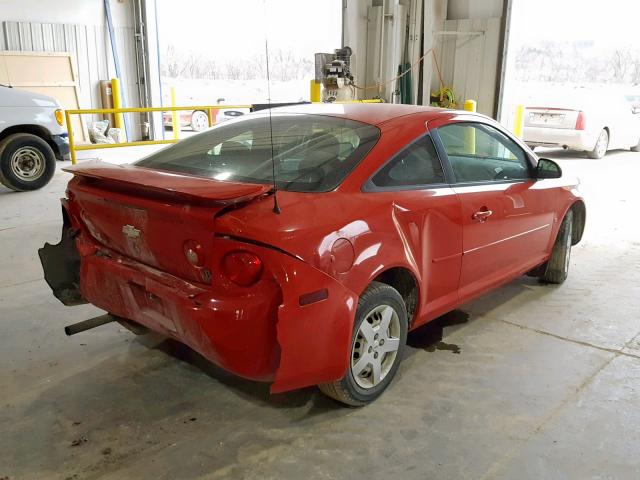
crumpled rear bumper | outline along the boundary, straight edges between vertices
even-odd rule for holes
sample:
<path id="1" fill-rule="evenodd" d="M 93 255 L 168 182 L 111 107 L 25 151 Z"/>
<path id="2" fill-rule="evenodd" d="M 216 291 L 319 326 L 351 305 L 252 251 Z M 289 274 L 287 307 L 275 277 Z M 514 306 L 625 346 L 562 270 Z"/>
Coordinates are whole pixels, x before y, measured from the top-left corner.
<path id="1" fill-rule="evenodd" d="M 211 285 L 192 283 L 110 252 L 81 233 L 75 240 L 80 260 L 80 288 L 81 298 L 111 313 L 134 321 L 188 345 L 208 359 L 229 371 L 245 378 L 262 381 L 273 381 L 271 392 L 280 392 L 340 379 L 348 366 L 353 323 L 358 296 L 331 277 L 302 261 L 285 253 L 270 248 L 225 238 L 215 238 L 213 265 L 228 251 L 239 248 L 257 253 L 264 262 L 265 270 L 262 278 L 255 286 L 248 288 L 232 287 L 218 281 L 215 268 Z M 300 296 L 326 290 L 326 298 L 301 306 Z M 43 263 L 46 276 L 50 267 Z"/>

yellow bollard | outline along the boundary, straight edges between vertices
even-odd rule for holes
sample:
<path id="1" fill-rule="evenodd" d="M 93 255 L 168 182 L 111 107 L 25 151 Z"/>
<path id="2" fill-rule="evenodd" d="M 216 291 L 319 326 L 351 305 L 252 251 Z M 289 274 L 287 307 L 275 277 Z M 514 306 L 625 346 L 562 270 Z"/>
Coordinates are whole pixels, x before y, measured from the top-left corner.
<path id="1" fill-rule="evenodd" d="M 173 138 L 178 141 L 179 138 L 179 130 L 178 113 L 174 110 L 172 113 L 172 122 Z M 171 107 L 176 107 L 176 98 L 175 87 L 171 85 L 170 89 L 170 93 Z"/>
<path id="2" fill-rule="evenodd" d="M 523 137 L 524 121 L 524 113 L 525 107 L 522 105 L 517 105 L 515 110 L 515 114 L 513 131 L 514 135 L 520 139 L 524 138 Z"/>
<path id="3" fill-rule="evenodd" d="M 476 132 L 474 127 L 467 126 L 465 130 L 465 153 L 473 155 L 476 153 Z M 464 110 L 471 112 L 476 112 L 477 106 L 477 102 L 473 100 L 466 100 L 464 104 Z"/>
<path id="4" fill-rule="evenodd" d="M 213 121 L 213 108 L 212 110 L 211 108 L 207 110 L 208 126 L 209 128 L 213 126 L 214 122 Z"/>
<path id="5" fill-rule="evenodd" d="M 310 82 L 310 101 L 315 103 L 317 102 L 321 102 L 321 84 L 315 81 L 313 78 Z"/>
<path id="6" fill-rule="evenodd" d="M 464 109 L 465 111 L 476 112 L 477 110 L 477 102 L 474 100 L 466 100 L 464 104 Z"/>
<path id="7" fill-rule="evenodd" d="M 69 148 L 70 150 L 71 162 L 73 166 L 77 163 L 75 147 L 73 132 L 70 115 L 66 110 L 65 112 L 65 116 L 68 134 Z"/>
<path id="8" fill-rule="evenodd" d="M 113 102 L 114 109 L 122 109 L 121 93 L 120 86 L 118 78 L 112 78 L 111 81 L 112 92 Z M 126 142 L 126 133 L 124 129 L 124 118 L 122 112 L 116 112 L 114 116 L 115 128 L 120 129 Z"/>

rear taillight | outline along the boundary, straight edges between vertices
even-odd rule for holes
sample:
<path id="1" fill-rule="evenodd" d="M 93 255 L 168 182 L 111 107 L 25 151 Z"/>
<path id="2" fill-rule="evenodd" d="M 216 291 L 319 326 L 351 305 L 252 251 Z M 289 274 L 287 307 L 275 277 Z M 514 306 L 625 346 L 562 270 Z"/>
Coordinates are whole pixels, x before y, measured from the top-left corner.
<path id="1" fill-rule="evenodd" d="M 228 253 L 222 258 L 221 265 L 222 274 L 232 282 L 240 286 L 246 287 L 255 284 L 259 279 L 262 273 L 263 267 L 263 262 L 258 256 L 250 252 L 238 250 Z"/>
<path id="2" fill-rule="evenodd" d="M 576 121 L 575 129 L 578 130 L 585 130 L 586 126 L 586 117 L 583 111 L 579 111 L 578 114 Z"/>

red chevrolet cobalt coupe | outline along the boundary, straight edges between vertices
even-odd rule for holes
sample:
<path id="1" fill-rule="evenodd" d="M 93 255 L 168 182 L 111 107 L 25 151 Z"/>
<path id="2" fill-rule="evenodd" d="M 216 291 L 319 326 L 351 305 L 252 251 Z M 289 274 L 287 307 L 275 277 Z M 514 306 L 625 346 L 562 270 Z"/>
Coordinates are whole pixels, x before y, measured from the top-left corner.
<path id="1" fill-rule="evenodd" d="M 61 243 L 40 249 L 46 279 L 57 298 L 67 305 L 89 302 L 109 312 L 107 316 L 137 331 L 145 327 L 178 340 L 222 367 L 246 379 L 271 382 L 272 393 L 313 385 L 345 404 L 357 406 L 371 402 L 389 386 L 402 358 L 407 332 L 504 283 L 529 272 L 549 283 L 562 283 L 567 276 L 571 247 L 581 240 L 586 210 L 575 184 L 563 180 L 558 164 L 538 157 L 497 123 L 482 115 L 425 107 L 383 104 L 328 104 L 288 107 L 244 116 L 194 136 L 127 166 L 90 161 L 66 170 L 74 174 L 62 203 L 64 224 Z"/>

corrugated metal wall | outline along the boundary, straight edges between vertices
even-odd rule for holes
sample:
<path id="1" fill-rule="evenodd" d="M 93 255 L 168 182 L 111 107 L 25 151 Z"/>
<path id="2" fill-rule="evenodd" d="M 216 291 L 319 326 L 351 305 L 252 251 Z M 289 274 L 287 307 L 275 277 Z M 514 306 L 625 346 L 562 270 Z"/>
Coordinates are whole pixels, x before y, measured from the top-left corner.
<path id="1" fill-rule="evenodd" d="M 477 100 L 477 111 L 493 117 L 496 90 L 501 22 L 500 18 L 476 19 L 446 20 L 444 30 L 455 34 L 439 34 L 436 39 L 436 51 L 438 55 L 445 85 L 453 87 L 460 109 L 465 99 Z"/>
<path id="2" fill-rule="evenodd" d="M 0 50 L 23 51 L 70 52 L 75 63 L 80 93 L 80 108 L 102 108 L 99 85 L 99 80 L 107 80 L 115 75 L 107 27 L 105 26 L 4 21 L 0 23 Z M 137 93 L 134 36 L 134 29 L 127 27 L 114 28 L 121 65 L 122 77 L 121 82 L 123 87 L 126 106 L 140 106 Z M 137 138 L 140 132 L 133 118 L 131 122 Z"/>

